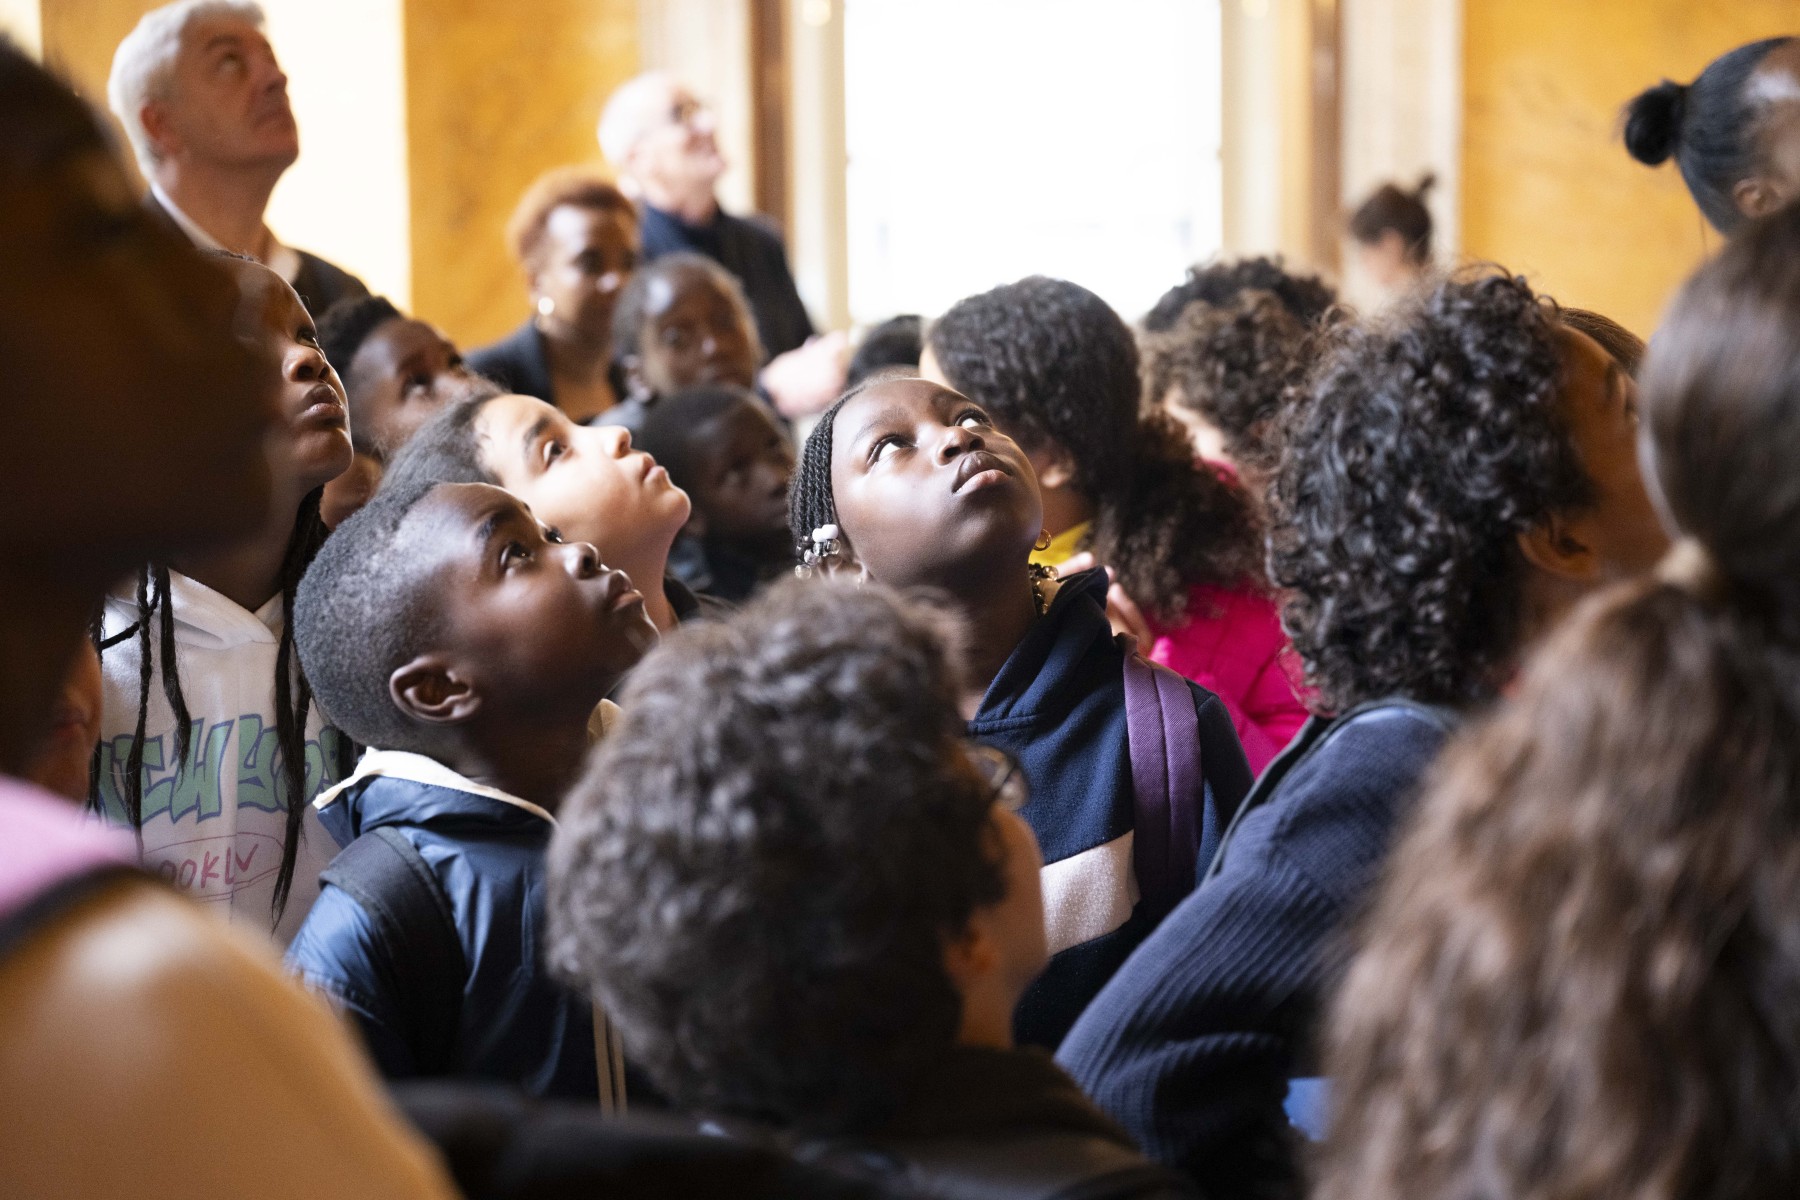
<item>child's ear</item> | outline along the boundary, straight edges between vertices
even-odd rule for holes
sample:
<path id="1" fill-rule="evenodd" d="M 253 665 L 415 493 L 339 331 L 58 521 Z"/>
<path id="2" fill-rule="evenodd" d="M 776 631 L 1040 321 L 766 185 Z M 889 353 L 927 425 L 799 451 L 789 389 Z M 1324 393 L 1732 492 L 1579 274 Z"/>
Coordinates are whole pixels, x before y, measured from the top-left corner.
<path id="1" fill-rule="evenodd" d="M 1586 583 L 1594 580 L 1600 575 L 1600 564 L 1592 546 L 1593 541 L 1579 521 L 1572 521 L 1562 514 L 1553 513 L 1543 523 L 1517 535 L 1517 542 L 1526 560 L 1539 570 L 1554 577 Z"/>
<path id="2" fill-rule="evenodd" d="M 439 655 L 430 654 L 417 657 L 394 671 L 389 680 L 390 697 L 408 718 L 428 724 L 447 725 L 462 723 L 473 717 L 480 707 L 480 696 L 465 675 Z"/>
<path id="3" fill-rule="evenodd" d="M 1031 464 L 1042 489 L 1066 488 L 1073 483 L 1075 472 L 1073 458 L 1066 449 L 1054 440 L 1045 439 L 1038 447 L 1026 451 L 1027 459 Z"/>

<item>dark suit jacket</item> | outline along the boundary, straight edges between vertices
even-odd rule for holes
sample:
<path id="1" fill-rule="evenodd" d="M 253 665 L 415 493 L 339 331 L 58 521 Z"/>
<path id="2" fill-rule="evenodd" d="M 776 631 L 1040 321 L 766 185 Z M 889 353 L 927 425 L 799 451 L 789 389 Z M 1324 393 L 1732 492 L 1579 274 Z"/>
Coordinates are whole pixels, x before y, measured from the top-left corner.
<path id="1" fill-rule="evenodd" d="M 547 348 L 543 336 L 529 318 L 525 323 L 501 340 L 470 352 L 465 358 L 469 368 L 513 393 L 531 396 L 556 405 Z M 623 400 L 627 393 L 626 379 L 615 361 L 608 368 L 609 380 L 616 396 Z"/>
<path id="2" fill-rule="evenodd" d="M 317 320 L 334 304 L 341 299 L 363 297 L 370 294 L 369 289 L 359 278 L 324 259 L 303 250 L 296 250 L 301 265 L 292 285 L 310 314 Z M 188 235 L 152 194 L 147 194 L 145 204 L 152 214 L 181 237 Z"/>

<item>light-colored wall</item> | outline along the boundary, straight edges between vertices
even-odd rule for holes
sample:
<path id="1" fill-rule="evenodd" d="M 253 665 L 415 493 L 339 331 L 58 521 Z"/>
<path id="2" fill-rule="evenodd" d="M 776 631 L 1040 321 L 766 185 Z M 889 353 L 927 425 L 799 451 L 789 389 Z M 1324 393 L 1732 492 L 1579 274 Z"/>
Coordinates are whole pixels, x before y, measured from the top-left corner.
<path id="1" fill-rule="evenodd" d="M 503 244 L 503 229 L 520 195 L 538 174 L 554 166 L 588 162 L 604 172 L 594 134 L 599 113 L 609 92 L 639 70 L 637 0 L 534 0 L 526 7 L 481 0 L 405 0 L 406 166 L 410 176 L 410 240 L 415 310 L 441 325 L 459 345 L 472 348 L 506 333 L 528 314 L 526 286 Z"/>
<path id="2" fill-rule="evenodd" d="M 1718 54 L 1758 37 L 1800 32 L 1800 3 L 1782 0 L 1465 0 L 1462 240 L 1464 253 L 1526 273 L 1562 303 L 1598 309 L 1645 335 L 1652 331 L 1674 286 L 1720 243 L 1696 210 L 1672 163 L 1652 171 L 1629 158 L 1619 137 L 1619 111 L 1636 93 L 1666 76 L 1685 83 Z"/>

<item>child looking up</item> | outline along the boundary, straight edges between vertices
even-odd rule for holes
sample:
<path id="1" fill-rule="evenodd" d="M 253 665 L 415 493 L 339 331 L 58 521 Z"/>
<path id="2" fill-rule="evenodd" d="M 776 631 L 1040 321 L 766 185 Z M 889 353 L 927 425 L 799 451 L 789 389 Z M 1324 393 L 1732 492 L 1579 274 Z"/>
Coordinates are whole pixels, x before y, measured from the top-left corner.
<path id="1" fill-rule="evenodd" d="M 312 320 L 294 290 L 272 271 L 250 260 L 223 259 L 239 285 L 268 373 L 265 384 L 286 418 L 277 446 L 277 497 L 257 532 L 220 550 L 146 565 L 106 602 L 102 643 L 105 684 L 97 800 L 106 815 L 138 830 L 145 863 L 185 892 L 274 932 L 285 944 L 317 894 L 317 873 L 329 859 L 330 843 L 307 815 L 309 799 L 347 769 L 348 746 L 312 703 L 310 686 L 295 659 L 287 617 L 299 579 L 327 534 L 319 515 L 322 487 L 349 466 L 352 454 L 347 404 L 340 382 L 321 352 Z"/>
<path id="2" fill-rule="evenodd" d="M 729 619 L 682 631 L 645 661 L 628 686 L 625 713 L 574 792 L 552 846 L 550 937 L 558 965 L 613 1011 L 648 1072 L 685 1111 L 774 1123 L 808 1162 L 896 1188 L 881 1193 L 944 1197 L 1073 1194 L 1109 1200 L 1183 1195 L 1179 1180 L 1153 1169 L 1043 1055 L 1013 1048 L 1012 1007 L 1047 957 L 1040 857 L 1030 828 L 1015 811 L 1027 792 L 1015 763 L 965 739 L 956 711 L 959 688 L 945 613 L 881 589 L 788 581 Z M 994 1187 L 1010 1175 L 1036 1185 Z"/>
<path id="3" fill-rule="evenodd" d="M 854 571 L 890 587 L 938 589 L 968 623 L 960 704 L 972 737 L 1012 754 L 1023 765 L 1034 796 L 1023 812 L 1042 844 L 1052 963 L 1018 1008 L 1019 1040 L 1053 1047 L 1091 997 L 1162 916 L 1158 908 L 1192 885 L 1191 874 L 1153 897 L 1156 863 L 1133 856 L 1152 851 L 1163 831 L 1140 826 L 1137 808 L 1153 799 L 1134 790 L 1135 757 L 1127 712 L 1126 651 L 1113 638 L 1104 607 L 1107 577 L 1097 570 L 1057 583 L 1029 562 L 1044 533 L 1038 484 L 1026 454 L 995 427 L 983 409 L 958 393 L 919 378 L 877 377 L 839 399 L 808 437 L 790 501 L 791 529 L 815 566 Z M 1212 692 L 1170 677 L 1194 720 L 1170 708 L 1163 715 L 1199 753 L 1198 794 L 1176 799 L 1193 824 L 1183 851 L 1188 872 L 1210 861 L 1217 838 L 1250 785 L 1250 775 L 1224 707 Z"/>
<path id="4" fill-rule="evenodd" d="M 1298 730 L 1307 715 L 1290 678 L 1288 644 L 1261 575 L 1261 542 L 1257 518 L 1245 494 L 1210 467 L 1197 464 L 1179 427 L 1157 408 L 1141 408 L 1142 384 L 1135 338 L 1121 318 L 1098 296 L 1074 283 L 1034 276 L 957 303 L 929 329 L 921 374 L 978 401 L 1029 456 L 1044 494 L 1045 527 L 1053 539 L 1033 560 L 1055 568 L 1081 552 L 1115 572 L 1119 587 L 1148 617 L 1146 655 L 1207 687 L 1225 702 L 1253 771 L 1260 771 Z"/>
<path id="5" fill-rule="evenodd" d="M 1287 595 L 1284 618 L 1328 716 L 1315 718 L 1261 779 L 1208 876 L 1120 971 L 1072 1030 L 1058 1057 L 1103 1107 L 1124 1123 L 1154 1158 L 1190 1170 L 1210 1194 L 1287 1194 L 1298 1170 L 1282 1098 L 1291 1080 L 1318 1076 L 1312 1053 L 1321 999 L 1334 973 L 1331 942 L 1381 870 L 1391 836 L 1422 775 L 1464 713 L 1490 702 L 1513 676 L 1522 651 L 1590 589 L 1653 565 L 1667 544 L 1637 471 L 1635 388 L 1625 370 L 1519 279 L 1480 274 L 1441 283 L 1380 324 L 1339 328 L 1306 398 L 1285 421 L 1282 462 L 1272 493 L 1271 575 Z"/>
<path id="6" fill-rule="evenodd" d="M 665 579 L 671 545 L 691 514 L 691 501 L 649 454 L 633 449 L 630 432 L 619 426 L 577 426 L 557 407 L 525 395 L 505 395 L 467 399 L 448 408 L 419 431 L 390 467 L 389 479 L 393 484 L 425 482 L 486 483 L 506 488 L 531 506 L 535 514 L 567 539 L 595 545 L 604 561 L 645 582 L 646 609 L 659 630 L 667 631 L 699 610 L 694 597 L 680 583 Z"/>
<path id="7" fill-rule="evenodd" d="M 674 485 L 688 494 L 694 508 L 671 557 L 672 570 L 692 589 L 727 601 L 741 602 L 766 581 L 790 572 L 795 560 L 785 507 L 795 461 L 792 446 L 765 406 L 743 388 L 708 386 L 682 390 L 657 402 L 647 410 L 636 443 L 666 469 Z"/>
<path id="8" fill-rule="evenodd" d="M 622 291 L 613 320 L 613 354 L 626 375 L 631 398 L 641 405 L 686 387 L 712 383 L 752 388 L 763 356 L 752 316 L 738 281 L 715 261 L 698 254 L 675 252 L 640 267 Z"/>
<path id="9" fill-rule="evenodd" d="M 425 484 L 386 489 L 332 537 L 302 582 L 295 606 L 295 639 L 324 705 L 366 751 L 351 778 L 319 799 L 320 817 L 346 852 L 334 862 L 323 892 L 289 949 L 288 964 L 352 1013 L 385 1075 L 470 1075 L 512 1081 L 539 1095 L 594 1097 L 597 1084 L 593 1011 L 549 980 L 538 955 L 543 906 L 543 856 L 564 791 L 575 778 L 587 750 L 589 718 L 602 699 L 657 638 L 640 596 L 624 573 L 605 567 L 591 545 L 562 542 L 509 493 L 484 484 Z M 405 911 L 397 889 L 346 864 L 379 849 L 377 830 L 402 838 L 412 866 L 429 876 L 452 930 L 400 927 L 382 914 Z M 418 950 L 438 932 L 453 933 L 459 961 L 435 972 Z"/>
<path id="10" fill-rule="evenodd" d="M 476 395 L 498 394 L 501 389 L 472 372 L 450 340 L 431 324 L 405 316 L 385 297 L 367 296 L 340 300 L 318 322 L 322 350 L 340 374 L 350 406 L 352 439 L 357 458 L 350 469 L 326 486 L 321 515 L 331 529 L 369 500 L 379 483 L 386 463 L 427 419 L 449 404 Z"/>

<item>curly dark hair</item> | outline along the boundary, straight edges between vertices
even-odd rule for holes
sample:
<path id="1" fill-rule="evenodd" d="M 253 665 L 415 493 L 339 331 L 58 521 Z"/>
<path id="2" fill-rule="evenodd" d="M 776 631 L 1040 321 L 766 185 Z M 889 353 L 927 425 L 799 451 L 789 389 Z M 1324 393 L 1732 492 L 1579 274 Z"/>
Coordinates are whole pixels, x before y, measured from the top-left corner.
<path id="1" fill-rule="evenodd" d="M 1516 538 L 1552 515 L 1589 504 L 1594 496 L 1562 411 L 1562 378 L 1556 310 L 1519 278 L 1481 272 L 1441 282 L 1382 324 L 1340 329 L 1302 402 L 1284 420 L 1282 459 L 1271 490 L 1270 578 L 1286 595 L 1282 620 L 1326 708 L 1340 711 L 1366 699 L 1394 695 L 1458 706 L 1488 697 L 1520 646 L 1526 566 Z"/>
<path id="2" fill-rule="evenodd" d="M 1305 378 L 1314 351 L 1312 330 L 1268 292 L 1249 291 L 1227 306 L 1191 305 L 1168 330 L 1141 335 L 1146 400 L 1157 405 L 1173 393 L 1178 404 L 1199 414 L 1221 432 L 1225 449 L 1236 465 L 1267 475 L 1279 456 L 1272 440 L 1274 418 Z"/>
<path id="3" fill-rule="evenodd" d="M 1593 340 L 1635 381 L 1639 376 L 1648 347 L 1640 337 L 1609 317 L 1591 310 L 1564 307 L 1560 312 L 1561 323 L 1566 327 L 1584 334 Z"/>
<path id="4" fill-rule="evenodd" d="M 1170 329 L 1190 305 L 1200 303 L 1217 307 L 1228 306 L 1249 290 L 1271 293 L 1294 316 L 1307 324 L 1322 324 L 1337 306 L 1338 298 L 1334 289 L 1317 276 L 1300 274 L 1288 270 L 1280 256 L 1257 256 L 1230 260 L 1218 260 L 1189 267 L 1184 281 L 1165 292 L 1143 319 L 1143 328 L 1154 333 Z"/>
<path id="5" fill-rule="evenodd" d="M 1029 451 L 1052 443 L 1068 453 L 1073 465 L 1073 485 L 1097 510 L 1086 548 L 1117 572 L 1118 582 L 1141 604 L 1163 621 L 1181 616 L 1191 587 L 1202 582 L 1233 586 L 1261 578 L 1258 525 L 1247 497 L 1210 468 L 1195 462 L 1185 434 L 1168 414 L 1143 407 L 1137 346 L 1130 328 L 1098 295 L 1072 282 L 1035 276 L 959 301 L 931 326 L 926 342 L 949 384 L 985 408 L 1001 429 Z"/>
<path id="6" fill-rule="evenodd" d="M 629 1052 L 681 1108 L 746 1115 L 820 1133 L 867 1128 L 896 1109 L 919 1071 L 956 1041 L 962 1001 L 943 964 L 944 939 L 965 929 L 973 913 L 1004 898 L 1005 882 L 993 842 L 989 796 L 961 762 L 956 673 L 945 641 L 948 615 L 882 588 L 788 580 L 725 621 L 682 627 L 637 667 L 620 702 L 625 715 L 604 740 L 567 803 L 551 849 L 548 914 L 551 958 L 571 981 L 597 998 L 620 1026 Z"/>

